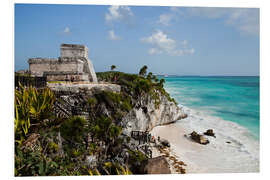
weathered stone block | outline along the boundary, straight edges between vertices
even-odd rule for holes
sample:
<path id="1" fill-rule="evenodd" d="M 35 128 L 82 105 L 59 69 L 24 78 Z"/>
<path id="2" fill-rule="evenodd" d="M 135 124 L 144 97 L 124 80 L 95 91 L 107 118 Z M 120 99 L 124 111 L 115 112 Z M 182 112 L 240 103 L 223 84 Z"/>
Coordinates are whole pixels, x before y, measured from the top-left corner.
<path id="1" fill-rule="evenodd" d="M 87 47 L 83 45 L 67 44 L 62 44 L 61 47 L 61 57 L 81 57 L 88 58 L 88 49 Z"/>

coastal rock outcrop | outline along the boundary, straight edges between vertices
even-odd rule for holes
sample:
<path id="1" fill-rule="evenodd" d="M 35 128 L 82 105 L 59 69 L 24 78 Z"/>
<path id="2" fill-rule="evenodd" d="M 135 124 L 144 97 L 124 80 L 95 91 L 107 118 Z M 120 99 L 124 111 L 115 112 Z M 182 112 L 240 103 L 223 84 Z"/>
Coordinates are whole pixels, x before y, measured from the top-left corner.
<path id="1" fill-rule="evenodd" d="M 146 96 L 141 97 L 137 104 L 122 120 L 122 124 L 126 133 L 129 133 L 134 130 L 147 131 L 149 131 L 156 126 L 161 125 L 169 124 L 186 117 L 186 115 L 181 108 L 177 106 L 174 102 L 169 101 L 167 97 L 162 95 L 160 95 L 160 102 L 159 107 L 155 107 L 155 100 L 150 97 L 149 95 L 144 95 Z"/>
<path id="2" fill-rule="evenodd" d="M 169 165 L 165 157 L 164 156 L 160 156 L 158 157 L 157 157 L 143 161 L 141 165 L 140 172 L 142 174 L 169 174 L 171 173 Z"/>
<path id="3" fill-rule="evenodd" d="M 204 136 L 197 133 L 198 132 L 193 131 L 190 135 L 191 139 L 198 143 L 205 145 L 209 143 L 209 140 L 203 137 Z"/>

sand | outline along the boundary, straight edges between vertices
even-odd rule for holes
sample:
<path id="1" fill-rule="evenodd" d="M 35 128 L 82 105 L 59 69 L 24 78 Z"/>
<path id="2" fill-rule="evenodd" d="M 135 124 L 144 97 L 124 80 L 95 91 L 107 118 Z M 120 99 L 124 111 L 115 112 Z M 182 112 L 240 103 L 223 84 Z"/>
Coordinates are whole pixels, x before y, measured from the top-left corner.
<path id="1" fill-rule="evenodd" d="M 187 166 L 184 167 L 187 173 L 236 173 L 259 172 L 259 142 L 248 134 L 248 130 L 232 122 L 222 120 L 218 118 L 204 115 L 199 112 L 183 107 L 189 118 L 187 118 L 180 120 L 175 123 L 164 126 L 156 126 L 150 133 L 156 137 L 160 136 L 160 137 L 168 140 L 171 144 L 170 151 L 178 160 L 184 161 Z M 188 137 L 184 137 L 194 130 L 201 134 L 208 129 L 213 129 L 216 135 L 216 138 L 209 136 L 204 136 L 211 142 L 206 145 L 202 145 L 195 142 Z"/>

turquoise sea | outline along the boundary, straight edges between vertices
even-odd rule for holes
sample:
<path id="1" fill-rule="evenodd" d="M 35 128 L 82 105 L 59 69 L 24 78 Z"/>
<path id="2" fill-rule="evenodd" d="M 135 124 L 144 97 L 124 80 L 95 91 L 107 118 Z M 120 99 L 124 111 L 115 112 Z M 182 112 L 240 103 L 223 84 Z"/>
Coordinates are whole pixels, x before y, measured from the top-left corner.
<path id="1" fill-rule="evenodd" d="M 260 81 L 258 76 L 210 76 L 209 77 L 203 76 L 170 76 L 165 78 L 165 88 L 176 101 L 180 104 L 196 110 L 205 111 L 211 115 L 219 117 L 227 121 L 231 121 L 245 127 L 259 140 L 260 122 L 260 115 L 259 110 L 260 110 L 259 81 Z"/>

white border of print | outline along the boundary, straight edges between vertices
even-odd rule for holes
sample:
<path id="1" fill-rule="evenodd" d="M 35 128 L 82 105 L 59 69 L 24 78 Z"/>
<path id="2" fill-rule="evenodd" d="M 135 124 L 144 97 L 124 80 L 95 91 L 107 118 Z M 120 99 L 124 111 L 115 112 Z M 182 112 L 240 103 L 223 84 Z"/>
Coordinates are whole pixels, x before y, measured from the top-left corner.
<path id="1" fill-rule="evenodd" d="M 182 179 L 234 179 L 270 179 L 268 177 L 270 171 L 268 159 L 270 161 L 269 150 L 269 135 L 267 131 L 270 127 L 270 119 L 268 111 L 267 101 L 270 101 L 269 95 L 270 89 L 269 77 L 270 73 L 269 52 L 269 31 L 270 33 L 269 23 L 270 11 L 269 0 L 12 0 L 3 0 L 0 7 L 1 17 L 1 41 L 0 45 L 1 51 L 1 88 L 0 98 L 1 104 L 1 154 L 1 174 L 2 179 L 14 179 L 14 166 L 13 113 L 13 98 L 14 50 L 14 3 L 66 4 L 88 4 L 111 5 L 150 5 L 173 6 L 222 7 L 253 7 L 260 8 L 260 30 L 260 91 L 261 101 L 260 108 L 261 138 L 261 150 L 260 173 L 236 174 L 198 174 L 176 175 L 169 175 L 117 176 L 87 177 L 89 176 L 79 177 L 44 177 L 41 179 L 55 179 L 59 180 L 70 179 L 87 179 L 91 178 L 98 179 L 103 178 L 122 179 L 127 178 L 134 180 L 139 178 L 162 179 L 170 178 L 177 179 L 181 178 Z M 21 178 L 24 179 L 37 179 L 31 177 Z"/>

